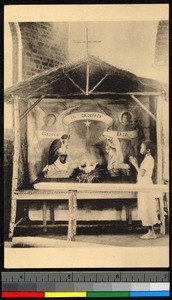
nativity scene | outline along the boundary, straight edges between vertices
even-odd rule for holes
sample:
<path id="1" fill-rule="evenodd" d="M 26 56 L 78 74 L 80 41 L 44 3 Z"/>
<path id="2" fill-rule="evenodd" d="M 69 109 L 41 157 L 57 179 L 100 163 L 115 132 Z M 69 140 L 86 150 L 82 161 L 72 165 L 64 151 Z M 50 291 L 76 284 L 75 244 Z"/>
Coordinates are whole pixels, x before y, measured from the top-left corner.
<path id="1" fill-rule="evenodd" d="M 103 199 L 122 199 L 128 201 L 126 213 L 129 225 L 132 221 L 130 199 L 137 199 L 137 192 L 146 188 L 151 190 L 152 186 L 137 186 L 137 169 L 135 165 L 141 163 L 142 159 L 140 148 L 144 140 L 151 140 L 156 145 L 155 156 L 155 171 L 153 175 L 153 181 L 159 194 L 161 231 L 165 233 L 164 202 L 164 196 L 168 188 L 163 183 L 163 167 L 162 108 L 166 98 L 165 86 L 154 80 L 139 77 L 127 71 L 119 69 L 87 53 L 86 57 L 59 67 L 52 68 L 7 89 L 5 93 L 5 101 L 13 103 L 14 108 L 15 140 L 12 188 L 11 217 L 9 233 L 10 238 L 14 235 L 14 228 L 21 225 L 23 220 L 17 218 L 17 202 L 24 201 L 42 201 L 43 221 L 42 227 L 45 233 L 47 228 L 53 226 L 59 226 L 54 217 L 58 208 L 56 201 L 69 200 L 68 240 L 74 240 L 77 229 L 77 201 L 91 199 L 99 202 Z M 47 215 L 48 200 L 54 201 L 50 208 L 50 216 Z"/>

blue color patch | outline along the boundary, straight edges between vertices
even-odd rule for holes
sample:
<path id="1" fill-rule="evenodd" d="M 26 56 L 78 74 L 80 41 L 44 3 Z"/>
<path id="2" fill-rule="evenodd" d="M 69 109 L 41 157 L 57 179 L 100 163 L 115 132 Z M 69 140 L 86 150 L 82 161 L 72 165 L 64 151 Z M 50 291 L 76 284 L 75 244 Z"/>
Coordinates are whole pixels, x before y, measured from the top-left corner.
<path id="1" fill-rule="evenodd" d="M 170 295 L 170 291 L 147 291 L 139 292 L 141 291 L 136 292 L 138 291 L 132 291 L 134 292 L 130 292 L 130 297 L 169 297 Z"/>

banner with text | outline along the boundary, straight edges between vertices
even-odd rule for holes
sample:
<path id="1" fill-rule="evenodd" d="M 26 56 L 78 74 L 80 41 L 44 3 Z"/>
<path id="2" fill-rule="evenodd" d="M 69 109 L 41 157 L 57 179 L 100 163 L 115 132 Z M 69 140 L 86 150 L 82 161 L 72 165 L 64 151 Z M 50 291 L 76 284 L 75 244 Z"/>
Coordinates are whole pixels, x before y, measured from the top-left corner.
<path id="1" fill-rule="evenodd" d="M 113 119 L 109 116 L 101 113 L 95 112 L 77 112 L 79 113 L 74 113 L 67 116 L 63 119 L 63 123 L 64 121 L 65 125 L 69 125 L 71 123 L 76 121 L 89 120 L 98 121 L 106 123 L 109 127 L 110 126 L 113 124 Z"/>

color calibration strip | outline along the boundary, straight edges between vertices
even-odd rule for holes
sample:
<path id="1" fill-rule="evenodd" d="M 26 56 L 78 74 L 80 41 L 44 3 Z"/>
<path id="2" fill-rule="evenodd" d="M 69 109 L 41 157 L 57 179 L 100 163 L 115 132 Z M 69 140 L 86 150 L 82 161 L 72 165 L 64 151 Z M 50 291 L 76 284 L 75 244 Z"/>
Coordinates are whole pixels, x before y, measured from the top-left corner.
<path id="1" fill-rule="evenodd" d="M 7 292 L 2 292 L 2 298 L 75 298 L 79 297 L 80 298 L 92 298 L 113 297 L 120 298 L 124 297 L 128 298 L 133 297 L 170 297 L 170 292 L 168 291 L 147 291 L 141 292 L 143 291 L 127 292 L 119 292 L 115 291 L 115 292 L 111 291 L 87 292 L 9 292 L 5 291 Z"/>
<path id="2" fill-rule="evenodd" d="M 170 298 L 170 274 L 168 271 L 148 272 L 127 271 L 117 272 L 110 271 L 104 272 L 82 272 L 1 272 L 2 298 L 78 298 L 134 298 L 145 297 L 149 298 L 152 297 L 156 298 L 161 297 L 165 298 L 166 297 Z"/>

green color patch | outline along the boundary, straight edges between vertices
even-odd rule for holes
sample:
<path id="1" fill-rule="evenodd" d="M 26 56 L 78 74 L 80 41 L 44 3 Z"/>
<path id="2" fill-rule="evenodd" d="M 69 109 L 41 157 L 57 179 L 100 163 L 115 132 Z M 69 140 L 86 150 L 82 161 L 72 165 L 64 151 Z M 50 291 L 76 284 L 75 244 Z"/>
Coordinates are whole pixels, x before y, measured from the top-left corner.
<path id="1" fill-rule="evenodd" d="M 99 298 L 104 297 L 130 297 L 130 293 L 128 292 L 109 292 L 104 291 L 102 292 L 87 292 L 87 297 L 101 297 Z"/>

